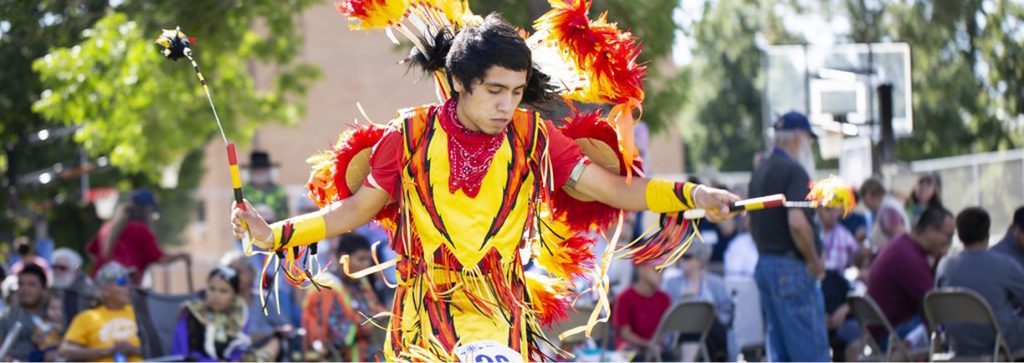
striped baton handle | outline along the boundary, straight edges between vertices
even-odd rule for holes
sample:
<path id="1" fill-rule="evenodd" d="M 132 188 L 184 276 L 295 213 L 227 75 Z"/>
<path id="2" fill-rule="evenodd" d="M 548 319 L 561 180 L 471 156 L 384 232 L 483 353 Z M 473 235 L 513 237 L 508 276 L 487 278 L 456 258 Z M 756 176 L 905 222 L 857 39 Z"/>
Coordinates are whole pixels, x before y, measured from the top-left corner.
<path id="1" fill-rule="evenodd" d="M 730 207 L 730 211 L 750 211 L 759 210 L 767 208 L 786 206 L 787 202 L 784 194 L 774 194 L 774 195 L 742 200 L 736 202 Z M 685 211 L 683 214 L 685 219 L 697 219 L 704 218 L 707 214 L 707 210 L 698 208 Z"/>

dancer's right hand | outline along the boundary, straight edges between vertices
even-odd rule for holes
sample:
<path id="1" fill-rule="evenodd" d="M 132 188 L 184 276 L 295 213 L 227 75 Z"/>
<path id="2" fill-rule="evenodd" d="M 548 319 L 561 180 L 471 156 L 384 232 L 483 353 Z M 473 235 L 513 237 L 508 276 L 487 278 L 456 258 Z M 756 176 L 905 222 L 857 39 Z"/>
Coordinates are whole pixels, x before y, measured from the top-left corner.
<path id="1" fill-rule="evenodd" d="M 236 238 L 242 239 L 245 238 L 245 233 L 248 232 L 249 236 L 256 245 L 263 248 L 267 248 L 272 245 L 273 233 L 267 222 L 258 214 L 253 206 L 246 200 L 244 200 L 246 210 L 242 210 L 237 203 L 232 202 L 231 217 L 232 230 Z M 243 221 L 247 225 L 248 229 L 243 225 Z"/>

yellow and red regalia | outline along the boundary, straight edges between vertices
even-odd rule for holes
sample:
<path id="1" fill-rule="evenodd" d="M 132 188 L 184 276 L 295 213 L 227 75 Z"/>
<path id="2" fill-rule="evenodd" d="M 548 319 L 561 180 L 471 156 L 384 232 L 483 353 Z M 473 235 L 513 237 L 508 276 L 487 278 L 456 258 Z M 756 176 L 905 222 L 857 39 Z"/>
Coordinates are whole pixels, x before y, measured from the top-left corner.
<path id="1" fill-rule="evenodd" d="M 384 355 L 388 360 L 424 358 L 449 359 L 454 348 L 461 344 L 484 340 L 506 343 L 526 361 L 537 351 L 535 343 L 541 334 L 533 305 L 527 289 L 520 250 L 526 246 L 537 225 L 538 204 L 545 200 L 544 183 L 564 183 L 572 169 L 583 157 L 577 145 L 531 111 L 517 110 L 505 132 L 495 137 L 480 135 L 492 140 L 478 145 L 458 134 L 467 133 L 454 117 L 454 100 L 442 105 L 421 107 L 403 111 L 398 119 L 390 123 L 374 150 L 369 162 L 371 170 L 365 185 L 387 191 L 397 203 L 392 246 L 399 256 L 397 264 L 398 281 Z M 475 148 L 485 154 L 481 160 L 460 160 L 478 163 L 491 160 L 477 180 L 454 180 L 466 173 L 464 165 L 453 170 L 453 148 Z M 483 150 L 493 141 L 492 150 Z M 453 190 L 454 184 L 465 187 Z"/>
<path id="2" fill-rule="evenodd" d="M 586 330 L 609 314 L 605 271 L 612 258 L 618 233 L 614 233 L 599 264 L 594 263 L 592 230 L 607 228 L 622 212 L 573 191 L 567 181 L 580 176 L 584 167 L 598 166 L 628 178 L 644 175 L 631 132 L 644 97 L 642 83 L 645 67 L 635 62 L 641 47 L 634 36 L 601 18 L 589 20 L 590 0 L 549 0 L 553 9 L 535 23 L 536 33 L 524 40 L 532 50 L 534 65 L 560 65 L 536 74 L 551 75 L 548 86 L 567 100 L 611 106 L 606 119 L 600 111 L 581 113 L 576 110 L 557 127 L 530 111 L 517 109 L 505 131 L 497 136 L 466 133 L 456 118 L 446 70 L 435 68 L 445 36 L 483 21 L 470 12 L 466 0 L 396 1 L 341 0 L 337 8 L 364 29 L 383 28 L 412 40 L 424 62 L 420 66 L 435 78 L 440 104 L 402 110 L 398 118 L 385 126 L 365 125 L 347 130 L 335 146 L 308 159 L 314 169 L 307 184 L 310 198 L 320 207 L 349 198 L 361 187 L 377 188 L 388 193 L 392 200 L 374 219 L 392 232 L 391 247 L 398 253 L 398 259 L 363 271 L 370 274 L 393 262 L 399 277 L 384 350 L 386 360 L 455 361 L 455 349 L 480 341 L 494 341 L 520 354 L 523 361 L 545 360 L 538 345 L 547 341 L 540 327 L 565 318 L 572 298 L 571 281 L 588 274 L 599 297 Z M 289 219 L 275 229 L 272 253 L 285 262 L 284 274 L 292 284 L 318 286 L 315 272 L 300 267 L 300 256 L 316 255 L 304 246 L 323 237 L 327 231 L 322 216 Z M 674 212 L 693 207 L 693 185 L 662 181 L 648 183 L 646 199 L 655 212 Z M 688 225 L 677 215 L 646 244 L 626 251 L 638 262 L 668 254 L 682 255 L 677 247 Z M 544 270 L 544 275 L 523 271 L 528 258 Z"/>

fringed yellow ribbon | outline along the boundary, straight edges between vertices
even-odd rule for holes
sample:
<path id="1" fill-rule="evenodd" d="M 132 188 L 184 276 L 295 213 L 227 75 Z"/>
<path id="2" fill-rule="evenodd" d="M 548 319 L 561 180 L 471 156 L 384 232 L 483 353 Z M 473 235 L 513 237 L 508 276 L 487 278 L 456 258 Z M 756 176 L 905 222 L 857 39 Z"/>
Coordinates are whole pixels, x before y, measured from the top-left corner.
<path id="1" fill-rule="evenodd" d="M 608 296 L 610 282 L 608 277 L 607 272 L 614 257 L 617 243 L 621 235 L 623 225 L 624 213 L 620 211 L 617 220 L 617 225 L 611 238 L 607 240 L 607 246 L 603 253 L 599 264 L 594 276 L 594 285 L 583 292 L 593 291 L 597 294 L 597 300 L 594 309 L 591 314 L 586 325 L 570 329 L 559 335 L 559 340 L 563 340 L 567 337 L 584 332 L 586 337 L 590 338 L 592 330 L 597 323 L 602 322 L 607 323 L 611 312 Z"/>
<path id="2" fill-rule="evenodd" d="M 398 258 L 382 263 L 377 263 L 377 264 L 354 273 L 351 272 L 349 268 L 349 255 L 341 255 L 339 259 L 339 265 L 346 276 L 353 279 L 358 279 L 374 273 L 380 272 L 388 268 L 396 265 Z"/>

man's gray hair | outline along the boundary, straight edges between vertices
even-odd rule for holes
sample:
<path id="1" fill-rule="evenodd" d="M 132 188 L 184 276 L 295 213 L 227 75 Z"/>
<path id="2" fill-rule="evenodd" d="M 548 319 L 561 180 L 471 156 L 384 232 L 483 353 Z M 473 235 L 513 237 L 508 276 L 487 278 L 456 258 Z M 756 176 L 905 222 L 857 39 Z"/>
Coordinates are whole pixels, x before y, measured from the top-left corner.
<path id="1" fill-rule="evenodd" d="M 775 146 L 781 146 L 790 144 L 798 140 L 799 136 L 802 131 L 794 130 L 774 130 L 774 138 L 773 136 Z"/>
<path id="2" fill-rule="evenodd" d="M 70 264 L 71 270 L 76 270 L 80 268 L 82 264 L 82 258 L 80 254 L 73 250 L 65 247 L 62 247 L 55 250 L 52 255 L 52 261 L 55 262 L 62 258 L 66 258 Z"/>

